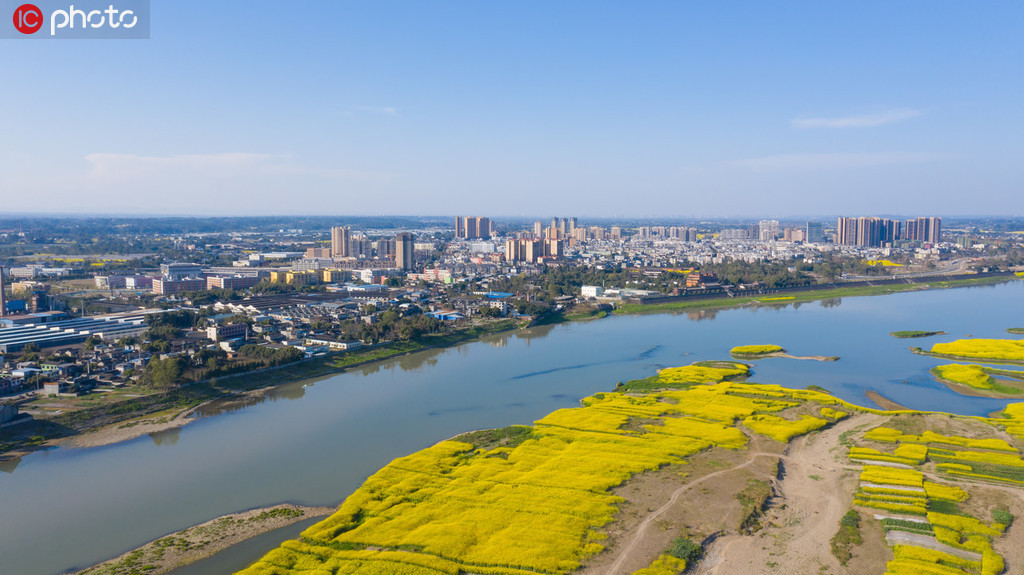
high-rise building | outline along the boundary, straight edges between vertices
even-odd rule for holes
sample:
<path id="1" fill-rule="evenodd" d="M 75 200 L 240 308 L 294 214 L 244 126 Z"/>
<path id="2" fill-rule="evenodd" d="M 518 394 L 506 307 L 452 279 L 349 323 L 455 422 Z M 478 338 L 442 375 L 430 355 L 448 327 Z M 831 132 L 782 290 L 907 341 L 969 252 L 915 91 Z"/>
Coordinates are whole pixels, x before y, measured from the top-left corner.
<path id="1" fill-rule="evenodd" d="M 474 217 L 468 216 L 466 217 L 458 217 L 456 220 L 456 237 L 467 239 L 475 239 L 473 238 L 488 239 L 491 237 L 491 223 L 488 217 Z"/>
<path id="2" fill-rule="evenodd" d="M 846 218 L 842 217 L 838 219 L 836 243 L 843 245 L 853 245 L 865 247 L 881 247 L 890 245 L 900 240 L 932 242 L 936 243 L 940 240 L 941 218 L 927 217 L 912 219 L 902 222 L 886 218 L 872 217 Z"/>
<path id="3" fill-rule="evenodd" d="M 349 255 L 353 257 L 359 257 L 370 256 L 372 252 L 372 242 L 364 235 L 359 235 L 350 237 L 349 250 Z"/>
<path id="4" fill-rule="evenodd" d="M 857 239 L 858 222 L 856 218 L 838 217 L 836 240 L 835 243 L 842 245 L 856 245 Z"/>
<path id="5" fill-rule="evenodd" d="M 394 239 L 389 239 L 385 238 L 372 242 L 373 249 L 377 257 L 381 258 L 385 258 L 394 254 L 395 252 L 395 247 L 396 243 Z"/>
<path id="6" fill-rule="evenodd" d="M 613 226 L 610 230 L 610 240 L 617 241 L 622 239 L 622 235 L 621 228 L 617 226 Z"/>
<path id="7" fill-rule="evenodd" d="M 507 239 L 506 244 L 505 261 L 510 262 L 523 261 L 523 257 L 524 245 L 522 239 Z"/>
<path id="8" fill-rule="evenodd" d="M 6 314 L 6 306 L 4 276 L 4 269 L 0 266 L 0 317 L 4 317 Z"/>
<path id="9" fill-rule="evenodd" d="M 535 237 L 539 238 L 543 236 L 543 225 L 541 221 L 535 221 L 533 227 L 534 238 Z"/>
<path id="10" fill-rule="evenodd" d="M 937 243 L 941 242 L 941 217 L 919 217 L 905 221 L 904 239 L 912 241 L 917 241 L 929 243 Z"/>
<path id="11" fill-rule="evenodd" d="M 543 255 L 544 248 L 543 247 L 543 240 L 527 240 L 524 245 L 523 260 L 529 262 L 537 262 Z"/>
<path id="12" fill-rule="evenodd" d="M 351 249 L 350 245 L 351 239 L 350 229 L 346 227 L 331 227 L 331 253 L 333 258 L 341 258 L 348 257 L 351 253 Z"/>
<path id="13" fill-rule="evenodd" d="M 823 227 L 820 222 L 807 222 L 805 230 L 805 241 L 811 243 L 820 243 L 824 240 Z"/>
<path id="14" fill-rule="evenodd" d="M 406 271 L 414 269 L 414 238 L 413 234 L 406 232 L 401 232 L 396 235 L 395 245 L 396 249 L 396 255 L 395 260 L 396 266 Z"/>
<path id="15" fill-rule="evenodd" d="M 775 220 L 760 220 L 758 227 L 758 237 L 760 241 L 773 241 L 779 234 L 779 222 Z"/>
<path id="16" fill-rule="evenodd" d="M 574 237 L 574 234 L 577 227 L 577 217 L 572 217 L 568 219 L 567 232 L 567 237 Z"/>

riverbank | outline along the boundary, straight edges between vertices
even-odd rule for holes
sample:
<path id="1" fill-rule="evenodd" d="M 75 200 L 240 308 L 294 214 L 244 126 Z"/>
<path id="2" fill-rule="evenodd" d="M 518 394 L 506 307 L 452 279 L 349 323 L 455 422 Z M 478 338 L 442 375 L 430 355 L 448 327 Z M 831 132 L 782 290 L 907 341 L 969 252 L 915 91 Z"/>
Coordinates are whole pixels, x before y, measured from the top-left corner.
<path id="1" fill-rule="evenodd" d="M 301 381 L 275 389 L 265 399 L 223 417 L 209 417 L 181 434 L 169 433 L 95 450 L 57 450 L 25 459 L 15 472 L 0 474 L 21 524 L 5 530 L 3 572 L 51 574 L 97 562 L 169 533 L 229 513 L 282 500 L 332 506 L 388 461 L 465 430 L 528 423 L 610 386 L 596 384 L 641 378 L 681 358 L 723 357 L 736 342 L 737 322 L 748 341 L 769 341 L 777 337 L 793 351 L 844 355 L 840 363 L 761 361 L 758 381 L 819 384 L 842 393 L 844 400 L 875 407 L 864 395 L 864 385 L 882 385 L 877 390 L 906 406 L 985 415 L 996 409 L 949 393 L 941 385 L 937 401 L 894 378 L 919 373 L 921 360 L 887 335 L 892 328 L 927 324 L 935 309 L 945 309 L 943 329 L 959 334 L 1024 324 L 1015 310 L 1023 284 L 1009 283 L 987 289 L 935 291 L 890 298 L 867 298 L 767 312 L 727 311 L 705 321 L 666 314 L 515 331 L 454 349 L 413 354 L 404 359 L 373 364 L 343 376 Z M 187 568 L 187 575 L 235 572 L 286 539 L 293 539 L 308 522 L 300 522 L 239 544 Z M 863 317 L 894 318 L 893 310 L 905 310 L 898 327 L 863 321 Z M 89 494 L 77 494 L 72 477 L 91 477 Z M 59 550 L 49 550 L 45 535 L 72 540 Z M 807 327 L 820 325 L 828 323 L 836 345 Z M 228 469 L 242 469 L 247 481 L 236 485 Z M 62 509 L 76 509 L 57 523 L 46 520 Z M 88 533 L 97 522 L 109 526 L 100 533 Z M 210 415 L 221 410 L 219 403 L 201 412 Z M 864 342 L 864 348 L 849 349 L 847 342 Z"/>
<path id="2" fill-rule="evenodd" d="M 37 450 L 53 447 L 96 447 L 134 439 L 149 434 L 180 428 L 197 419 L 191 415 L 199 408 L 213 401 L 237 399 L 244 401 L 282 384 L 342 373 L 350 369 L 431 349 L 445 348 L 481 339 L 486 336 L 533 326 L 510 318 L 481 325 L 475 325 L 450 334 L 429 336 L 417 341 L 401 342 L 324 356 L 249 372 L 228 375 L 188 385 L 176 390 L 147 395 L 134 401 L 148 405 L 134 413 L 116 406 L 79 419 L 73 412 L 51 419 L 41 419 L 17 427 L 22 430 L 19 439 L 0 441 L 0 460 L 20 457 Z M 704 298 L 687 301 L 647 305 L 624 303 L 611 312 L 619 315 L 728 309 L 756 305 L 786 305 L 831 298 L 876 295 L 912 291 L 995 284 L 1023 278 L 1011 275 L 914 284 L 891 284 L 873 287 L 829 288 L 802 290 L 783 300 L 767 296 Z M 558 314 L 536 324 L 599 320 L 609 315 L 602 308 L 582 313 Z M 833 362 L 830 357 L 793 357 Z M 8 430 L 9 437 L 19 431 Z"/>
<path id="3" fill-rule="evenodd" d="M 827 287 L 813 288 L 790 292 L 786 300 L 778 300 L 773 294 L 730 297 L 726 294 L 712 298 L 696 298 L 689 300 L 647 304 L 639 303 L 628 303 L 617 306 L 613 313 L 620 315 L 671 312 L 699 311 L 709 309 L 722 309 L 753 305 L 763 305 L 767 306 L 786 305 L 830 298 L 869 296 L 933 289 L 945 289 L 959 287 L 996 284 L 1023 279 L 1015 275 L 1001 275 L 1003 276 L 958 279 L 956 280 L 930 281 L 922 283 L 906 283 L 871 286 L 844 287 L 840 284 L 831 284 Z"/>
<path id="4" fill-rule="evenodd" d="M 417 342 L 398 342 L 384 346 L 367 347 L 351 352 L 337 353 L 247 372 L 227 375 L 185 385 L 178 389 L 153 393 L 125 402 L 57 415 L 52 418 L 37 418 L 7 432 L 11 437 L 0 450 L 0 461 L 22 457 L 39 450 L 55 447 L 83 448 L 105 446 L 183 427 L 198 419 L 193 416 L 197 410 L 216 401 L 248 401 L 258 398 L 275 387 L 296 381 L 339 374 L 348 370 L 422 351 L 450 347 L 489 336 L 526 327 L 525 323 L 510 319 L 482 325 L 475 325 L 449 334 L 428 336 Z"/>
<path id="5" fill-rule="evenodd" d="M 149 575 L 162 575 L 174 569 L 212 556 L 234 545 L 262 534 L 303 520 L 330 515 L 336 510 L 332 507 L 314 507 L 283 504 L 226 515 L 162 537 L 136 549 L 99 564 L 77 572 L 76 575 L 130 575 L 134 573 L 145 573 Z"/>

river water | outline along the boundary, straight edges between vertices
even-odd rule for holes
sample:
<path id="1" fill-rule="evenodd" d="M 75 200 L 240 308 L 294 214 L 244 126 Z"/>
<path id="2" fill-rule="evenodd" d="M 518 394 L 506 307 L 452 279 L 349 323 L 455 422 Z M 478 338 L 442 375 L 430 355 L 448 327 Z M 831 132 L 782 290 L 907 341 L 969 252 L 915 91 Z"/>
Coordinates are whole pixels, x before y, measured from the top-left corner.
<path id="1" fill-rule="evenodd" d="M 431 350 L 341 374 L 282 386 L 248 405 L 206 409 L 199 420 L 181 429 L 100 448 L 46 450 L 0 469 L 0 574 L 54 574 L 104 560 L 164 535 L 227 513 L 284 502 L 335 506 L 385 463 L 464 431 L 531 422 L 558 408 L 577 406 L 580 397 L 613 388 L 616 382 L 653 375 L 658 369 L 709 359 L 728 359 L 731 346 L 778 343 L 795 355 L 839 355 L 837 363 L 775 358 L 755 361 L 753 381 L 799 387 L 815 384 L 850 402 L 873 406 L 864 394 L 871 389 L 910 408 L 981 416 L 1002 408 L 1008 401 L 962 397 L 934 381 L 927 371 L 941 360 L 911 354 L 907 348 L 965 337 L 1010 337 L 1004 329 L 1024 326 L 1024 281 L 1005 284 L 708 312 L 617 317 L 588 322 L 542 327 L 443 350 Z M 237 569 L 292 534 L 286 530 L 250 546 L 230 564 L 231 552 L 219 559 L 215 571 Z M 887 334 L 896 330 L 944 330 L 949 335 L 901 341 Z"/>

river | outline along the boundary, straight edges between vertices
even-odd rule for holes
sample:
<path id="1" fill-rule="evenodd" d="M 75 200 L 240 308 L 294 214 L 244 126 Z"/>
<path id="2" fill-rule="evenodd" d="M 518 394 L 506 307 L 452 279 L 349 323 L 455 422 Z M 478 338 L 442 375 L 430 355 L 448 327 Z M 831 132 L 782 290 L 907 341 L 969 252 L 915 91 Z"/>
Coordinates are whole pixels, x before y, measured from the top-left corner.
<path id="1" fill-rule="evenodd" d="M 0 470 L 0 574 L 53 574 L 99 562 L 166 534 L 232 512 L 284 502 L 314 505 L 336 505 L 388 461 L 468 430 L 529 423 L 558 408 L 577 406 L 580 397 L 613 388 L 616 382 L 653 375 L 660 368 L 709 359 L 728 359 L 731 346 L 778 343 L 795 355 L 838 355 L 837 363 L 775 358 L 755 361 L 753 381 L 799 387 L 815 384 L 852 403 L 871 405 L 864 393 L 870 389 L 911 408 L 981 416 L 1002 408 L 1008 401 L 959 396 L 933 380 L 927 371 L 942 361 L 912 354 L 906 349 L 969 336 L 1005 338 L 1008 327 L 1024 327 L 1024 281 L 1005 284 L 692 313 L 628 316 L 530 329 L 445 349 L 414 354 L 337 375 L 284 385 L 245 406 L 204 408 L 199 420 L 184 428 L 105 447 L 45 450 Z M 293 534 L 286 530 L 247 547 L 219 558 L 216 571 L 236 569 Z M 887 335 L 895 330 L 944 330 L 948 335 L 906 340 Z"/>

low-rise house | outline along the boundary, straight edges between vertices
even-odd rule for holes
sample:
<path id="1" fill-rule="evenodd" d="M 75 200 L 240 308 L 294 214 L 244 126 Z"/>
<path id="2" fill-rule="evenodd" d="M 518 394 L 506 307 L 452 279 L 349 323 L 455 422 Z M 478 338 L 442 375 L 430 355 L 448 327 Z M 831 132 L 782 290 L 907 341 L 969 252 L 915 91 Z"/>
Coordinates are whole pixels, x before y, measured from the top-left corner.
<path id="1" fill-rule="evenodd" d="M 305 338 L 305 345 L 313 345 L 326 346 L 331 350 L 341 350 L 346 351 L 360 348 L 363 344 L 359 341 L 343 341 L 315 338 Z"/>

